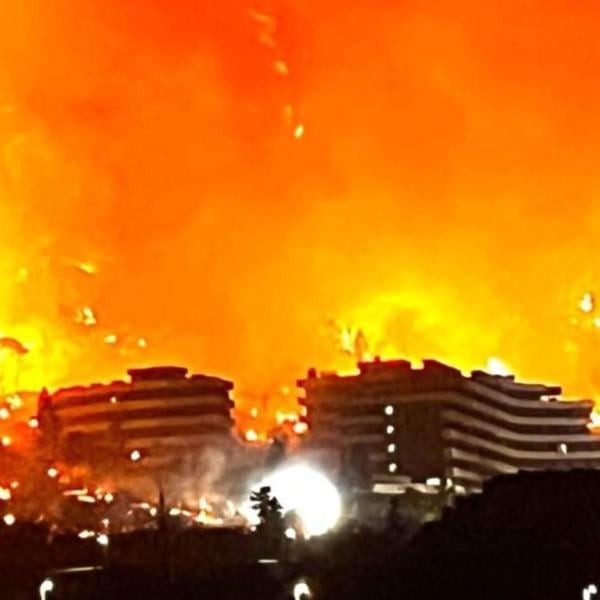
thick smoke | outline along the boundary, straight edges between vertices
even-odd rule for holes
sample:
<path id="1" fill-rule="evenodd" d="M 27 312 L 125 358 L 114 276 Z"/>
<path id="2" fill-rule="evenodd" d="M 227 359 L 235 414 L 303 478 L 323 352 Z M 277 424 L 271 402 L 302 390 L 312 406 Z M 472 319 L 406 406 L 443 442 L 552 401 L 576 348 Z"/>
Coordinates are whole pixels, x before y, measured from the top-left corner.
<path id="1" fill-rule="evenodd" d="M 0 216 L 2 227 L 0 333 L 22 339 L 31 349 L 22 366 L 23 386 L 59 385 L 117 376 L 130 365 L 180 361 L 196 369 L 234 377 L 241 393 L 287 386 L 309 366 L 345 367 L 353 361 L 330 336 L 330 323 L 364 332 L 370 352 L 445 359 L 464 368 L 483 366 L 491 355 L 503 359 L 523 377 L 563 382 L 570 393 L 593 394 L 600 386 L 595 364 L 600 330 L 577 303 L 597 283 L 598 196 L 596 172 L 600 126 L 597 121 L 599 49 L 595 26 L 599 10 L 588 2 L 504 2 L 498 7 L 476 2 L 433 2 L 425 9 L 410 2 L 343 2 L 140 0 L 6 0 L 0 9 Z M 92 307 L 98 323 L 87 326 L 76 320 L 81 307 Z"/>

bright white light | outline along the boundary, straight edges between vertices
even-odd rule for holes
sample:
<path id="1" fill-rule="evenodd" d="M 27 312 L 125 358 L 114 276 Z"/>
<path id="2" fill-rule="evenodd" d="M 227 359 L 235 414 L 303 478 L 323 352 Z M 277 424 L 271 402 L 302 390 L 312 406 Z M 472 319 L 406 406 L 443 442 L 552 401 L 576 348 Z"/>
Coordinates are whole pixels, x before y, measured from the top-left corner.
<path id="1" fill-rule="evenodd" d="M 14 515 L 9 513 L 9 514 L 4 515 L 3 519 L 4 523 L 8 526 L 11 526 L 15 524 L 16 520 L 15 516 Z"/>
<path id="2" fill-rule="evenodd" d="M 50 579 L 46 579 L 40 584 L 39 588 L 40 600 L 46 600 L 49 593 L 54 590 L 54 582 Z"/>
<path id="3" fill-rule="evenodd" d="M 388 425 L 386 428 L 386 434 L 390 435 L 393 434 L 395 429 L 393 425 Z"/>
<path id="4" fill-rule="evenodd" d="M 564 455 L 568 454 L 568 448 L 566 444 L 565 443 L 561 443 L 558 448 L 560 453 Z"/>
<path id="5" fill-rule="evenodd" d="M 579 302 L 579 307 L 581 311 L 587 314 L 591 313 L 595 307 L 595 300 L 594 295 L 590 292 L 586 292 L 581 298 Z"/>
<path id="6" fill-rule="evenodd" d="M 396 463 L 390 463 L 388 466 L 388 471 L 391 473 L 395 473 L 397 469 L 397 467 Z"/>
<path id="7" fill-rule="evenodd" d="M 51 478 L 56 478 L 58 475 L 59 474 L 57 469 L 53 467 L 50 467 L 47 471 L 47 475 Z"/>
<path id="8" fill-rule="evenodd" d="M 83 530 L 77 534 L 80 539 L 87 539 L 95 536 L 95 534 L 93 531 L 89 530 Z"/>
<path id="9" fill-rule="evenodd" d="M 245 439 L 250 442 L 254 442 L 258 441 L 258 435 L 255 430 L 250 429 L 245 432 Z"/>
<path id="10" fill-rule="evenodd" d="M 312 596 L 311 591 L 307 583 L 303 581 L 299 581 L 294 585 L 293 592 L 293 596 L 294 600 L 303 600 Z"/>
<path id="11" fill-rule="evenodd" d="M 134 462 L 136 462 L 140 460 L 141 458 L 141 454 L 139 450 L 133 450 L 130 454 L 130 459 Z"/>
<path id="12" fill-rule="evenodd" d="M 503 361 L 498 358 L 494 357 L 490 357 L 487 362 L 487 370 L 490 374 L 494 375 L 503 376 L 507 376 L 511 375 L 511 370 Z"/>
<path id="13" fill-rule="evenodd" d="M 108 535 L 104 534 L 99 534 L 96 539 L 97 543 L 102 546 L 107 547 L 109 544 L 109 539 Z"/>
<path id="14" fill-rule="evenodd" d="M 308 535 L 314 536 L 323 534 L 335 526 L 341 515 L 341 499 L 336 488 L 326 476 L 307 465 L 297 464 L 276 471 L 270 474 L 259 484 L 252 486 L 253 491 L 265 486 L 270 487 L 272 495 L 276 497 L 285 511 L 293 511 L 299 516 Z M 251 522 L 255 522 L 256 516 L 248 511 L 246 506 L 242 508 L 243 513 Z"/>
<path id="15" fill-rule="evenodd" d="M 296 531 L 294 528 L 290 527 L 291 528 L 287 528 L 284 533 L 285 537 L 292 540 L 295 540 L 297 536 Z"/>
<path id="16" fill-rule="evenodd" d="M 394 407 L 391 405 L 387 405 L 384 410 L 384 411 L 386 415 L 390 416 L 394 414 Z"/>
<path id="17" fill-rule="evenodd" d="M 441 485 L 441 479 L 439 478 L 430 478 L 426 480 L 426 485 L 431 486 L 437 486 Z"/>
<path id="18" fill-rule="evenodd" d="M 394 453 L 396 449 L 396 448 L 395 444 L 391 443 L 392 444 L 388 444 L 387 448 L 387 452 L 390 453 Z"/>
<path id="19" fill-rule="evenodd" d="M 582 596 L 583 600 L 591 600 L 592 596 L 596 595 L 598 591 L 598 589 L 596 585 L 595 584 L 591 584 L 584 588 L 582 592 Z"/>

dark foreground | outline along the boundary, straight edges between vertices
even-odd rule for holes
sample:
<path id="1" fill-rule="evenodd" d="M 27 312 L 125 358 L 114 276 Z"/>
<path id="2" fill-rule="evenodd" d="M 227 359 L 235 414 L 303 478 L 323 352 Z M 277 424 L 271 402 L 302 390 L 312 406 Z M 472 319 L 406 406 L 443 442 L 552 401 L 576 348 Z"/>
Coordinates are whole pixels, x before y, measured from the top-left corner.
<path id="1" fill-rule="evenodd" d="M 179 598 L 295 600 L 308 591 L 313 599 L 461 599 L 519 599 L 596 600 L 600 586 L 600 473 L 583 471 L 566 473 L 541 473 L 500 478 L 490 483 L 482 495 L 463 498 L 437 522 L 425 526 L 408 544 L 401 530 L 372 530 L 350 526 L 328 536 L 308 542 L 272 541 L 241 531 L 186 530 L 175 532 L 148 531 L 112 537 L 108 547 L 101 547 L 94 541 L 65 537 L 48 541 L 39 530 L 13 528 L 0 534 L 1 596 L 13 600 L 40 598 L 40 586 L 45 580 L 46 600 L 79 599 L 175 599 Z"/>

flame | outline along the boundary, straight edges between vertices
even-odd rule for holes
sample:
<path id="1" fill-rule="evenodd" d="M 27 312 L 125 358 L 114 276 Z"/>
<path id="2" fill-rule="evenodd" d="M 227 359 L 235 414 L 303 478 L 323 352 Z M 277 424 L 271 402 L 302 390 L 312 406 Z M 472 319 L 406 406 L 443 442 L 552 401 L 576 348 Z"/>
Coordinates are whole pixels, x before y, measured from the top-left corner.
<path id="1" fill-rule="evenodd" d="M 261 413 L 239 427 L 262 435 L 275 424 L 277 411 L 296 411 L 294 393 L 280 394 L 311 366 L 341 371 L 370 356 L 441 359 L 469 371 L 496 357 L 525 379 L 562 383 L 568 395 L 600 397 L 598 296 L 600 207 L 593 168 L 598 152 L 594 74 L 600 65 L 595 28 L 600 8 L 590 3 L 574 10 L 571 3 L 529 3 L 516 21 L 504 4 L 397 6 L 358 0 L 350 7 L 341 1 L 256 3 L 245 0 L 196 6 L 193 2 L 86 0 L 71 8 L 29 0 L 6 0 L 0 9 L 0 215 L 3 225 L 0 258 L 0 338 L 16 340 L 21 346 L 0 347 L 0 394 L 115 379 L 130 367 L 174 362 L 234 379 L 240 412 L 257 405 Z M 1 422 L 2 428 L 34 414 L 25 407 Z"/>

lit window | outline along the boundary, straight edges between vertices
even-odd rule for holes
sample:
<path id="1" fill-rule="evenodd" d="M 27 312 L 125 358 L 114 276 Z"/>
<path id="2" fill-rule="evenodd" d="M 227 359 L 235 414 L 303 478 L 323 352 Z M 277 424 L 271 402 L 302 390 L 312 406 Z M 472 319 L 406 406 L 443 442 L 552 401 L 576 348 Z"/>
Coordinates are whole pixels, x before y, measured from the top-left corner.
<path id="1" fill-rule="evenodd" d="M 397 471 L 397 467 L 396 463 L 390 463 L 388 466 L 388 470 L 390 473 L 394 473 Z"/>
<path id="2" fill-rule="evenodd" d="M 386 434 L 390 435 L 394 433 L 395 429 L 393 425 L 388 425 L 386 428 Z"/>
<path id="3" fill-rule="evenodd" d="M 440 486 L 441 484 L 441 479 L 439 478 L 428 478 L 426 481 L 426 485 L 431 486 Z"/>
<path id="4" fill-rule="evenodd" d="M 384 410 L 384 411 L 386 415 L 390 416 L 394 414 L 394 407 L 391 405 L 387 405 Z"/>
<path id="5" fill-rule="evenodd" d="M 387 445 L 387 452 L 390 453 L 391 453 L 395 452 L 396 448 L 396 445 L 392 443 Z"/>

